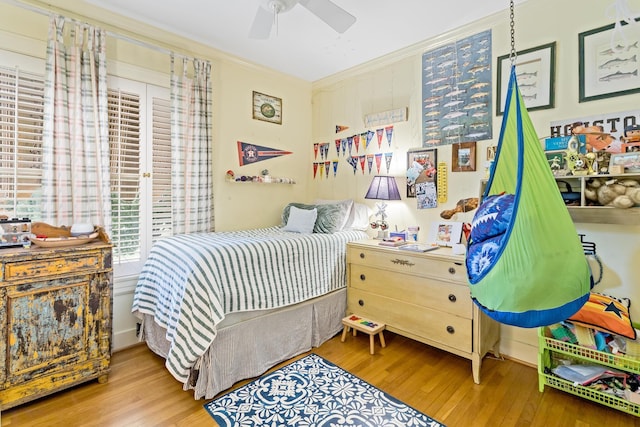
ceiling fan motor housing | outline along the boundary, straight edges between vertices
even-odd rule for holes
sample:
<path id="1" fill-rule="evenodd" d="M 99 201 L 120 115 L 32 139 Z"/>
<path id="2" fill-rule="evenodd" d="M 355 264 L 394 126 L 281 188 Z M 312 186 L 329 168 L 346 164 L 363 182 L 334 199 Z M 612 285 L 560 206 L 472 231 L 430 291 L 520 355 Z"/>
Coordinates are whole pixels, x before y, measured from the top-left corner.
<path id="1" fill-rule="evenodd" d="M 280 13 L 286 12 L 293 8 L 298 2 L 297 0 L 264 0 L 263 4 L 265 8 L 279 14 Z"/>

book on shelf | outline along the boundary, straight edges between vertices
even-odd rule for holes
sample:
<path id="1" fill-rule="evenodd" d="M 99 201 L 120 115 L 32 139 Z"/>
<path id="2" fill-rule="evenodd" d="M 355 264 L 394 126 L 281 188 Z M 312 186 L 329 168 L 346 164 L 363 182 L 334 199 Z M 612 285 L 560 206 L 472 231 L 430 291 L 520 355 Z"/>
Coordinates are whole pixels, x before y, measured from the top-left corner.
<path id="1" fill-rule="evenodd" d="M 409 244 L 398 247 L 400 248 L 398 249 L 416 252 L 425 252 L 435 250 L 439 248 L 439 246 L 438 245 L 416 244 Z"/>

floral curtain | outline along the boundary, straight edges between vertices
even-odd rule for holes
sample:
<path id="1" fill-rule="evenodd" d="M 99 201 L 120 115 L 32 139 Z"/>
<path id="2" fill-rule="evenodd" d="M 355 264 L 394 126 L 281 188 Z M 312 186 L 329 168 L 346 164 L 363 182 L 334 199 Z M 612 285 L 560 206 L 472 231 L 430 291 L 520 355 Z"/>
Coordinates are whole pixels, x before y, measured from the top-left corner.
<path id="1" fill-rule="evenodd" d="M 106 54 L 106 34 L 104 30 L 68 20 L 60 16 L 51 16 L 46 57 L 43 138 L 43 220 L 55 226 L 89 223 L 102 226 L 109 235 L 111 230 L 110 184 L 108 129 Z"/>
<path id="2" fill-rule="evenodd" d="M 212 167 L 211 128 L 211 65 L 208 61 L 183 59 L 180 65 L 172 54 L 171 63 L 171 134 L 172 156 L 172 210 L 174 234 L 211 231 L 214 227 L 213 218 Z"/>

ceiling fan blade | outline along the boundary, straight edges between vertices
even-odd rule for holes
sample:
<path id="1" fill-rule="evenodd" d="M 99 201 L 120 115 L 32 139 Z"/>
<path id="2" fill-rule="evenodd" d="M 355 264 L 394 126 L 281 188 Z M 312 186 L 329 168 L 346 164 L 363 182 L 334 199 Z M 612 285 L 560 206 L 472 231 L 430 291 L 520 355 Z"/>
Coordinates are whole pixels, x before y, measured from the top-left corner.
<path id="1" fill-rule="evenodd" d="M 299 0 L 299 3 L 313 13 L 339 33 L 343 33 L 356 22 L 356 18 L 345 10 L 335 4 L 329 0 Z"/>
<path id="2" fill-rule="evenodd" d="M 252 26 L 249 33 L 249 37 L 253 39 L 265 39 L 269 38 L 273 24 L 274 17 L 273 16 L 273 12 L 266 9 L 261 6 L 259 6 L 256 13 Z"/>

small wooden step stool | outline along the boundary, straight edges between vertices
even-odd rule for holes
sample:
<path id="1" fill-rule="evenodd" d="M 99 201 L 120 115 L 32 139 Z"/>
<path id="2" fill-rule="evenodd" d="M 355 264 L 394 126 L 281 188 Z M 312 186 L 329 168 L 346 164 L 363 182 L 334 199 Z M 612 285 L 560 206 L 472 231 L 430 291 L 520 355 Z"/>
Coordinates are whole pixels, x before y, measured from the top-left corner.
<path id="1" fill-rule="evenodd" d="M 370 354 L 374 355 L 374 338 L 377 333 L 380 339 L 381 347 L 386 347 L 383 332 L 385 328 L 385 324 L 370 320 L 353 314 L 343 318 L 342 323 L 344 327 L 342 335 L 341 342 L 344 342 L 347 334 L 350 328 L 353 329 L 353 336 L 356 336 L 358 330 L 365 333 L 369 334 L 370 338 Z"/>

